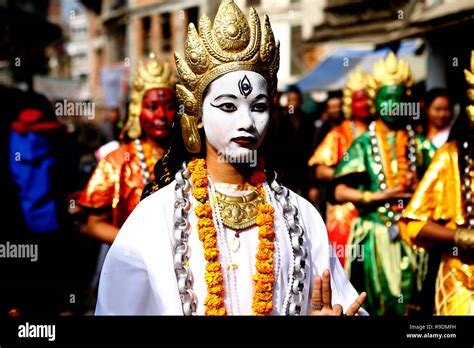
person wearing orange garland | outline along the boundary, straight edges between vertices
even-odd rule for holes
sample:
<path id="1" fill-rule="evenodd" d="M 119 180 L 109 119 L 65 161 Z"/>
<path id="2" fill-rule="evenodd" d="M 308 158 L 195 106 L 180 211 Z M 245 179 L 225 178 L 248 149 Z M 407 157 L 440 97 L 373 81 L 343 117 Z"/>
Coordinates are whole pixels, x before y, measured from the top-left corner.
<path id="1" fill-rule="evenodd" d="M 122 141 L 119 148 L 111 152 L 99 162 L 86 187 L 79 198 L 78 203 L 87 210 L 88 216 L 86 230 L 89 235 L 107 244 L 112 244 L 121 226 L 139 202 L 144 186 L 154 180 L 153 168 L 156 162 L 162 155 L 167 145 L 177 107 L 175 92 L 176 77 L 171 66 L 167 63 L 161 64 L 152 53 L 149 58 L 138 67 L 137 72 L 132 88 L 128 119 L 121 134 Z"/>
<path id="2" fill-rule="evenodd" d="M 343 93 L 343 111 L 346 118 L 341 124 L 329 132 L 323 141 L 316 149 L 308 162 L 308 166 L 314 166 L 316 178 L 321 181 L 331 182 L 334 172 L 336 166 L 352 143 L 360 135 L 365 132 L 373 114 L 374 114 L 373 95 L 368 95 L 373 91 L 369 86 L 371 76 L 357 67 L 356 70 L 349 75 Z M 357 215 L 357 210 L 353 203 L 349 202 L 342 204 L 333 204 L 332 200 L 327 202 L 326 225 L 328 232 L 328 237 L 342 265 L 344 266 L 347 252 L 346 247 L 350 232 L 352 221 Z"/>
<path id="3" fill-rule="evenodd" d="M 346 264 L 346 269 L 356 289 L 367 291 L 368 295 L 365 307 L 372 315 L 403 315 L 415 308 L 413 304 L 415 295 L 422 288 L 424 277 L 423 267 L 426 261 L 426 253 L 422 250 L 414 250 L 400 239 L 397 223 L 402 209 L 416 187 L 434 154 L 434 146 L 425 138 L 415 133 L 409 122 L 410 117 L 417 118 L 415 106 L 410 104 L 408 98 L 413 79 L 408 63 L 403 60 L 398 61 L 394 53 L 390 52 L 385 60 L 375 63 L 373 75 L 376 111 L 380 118 L 369 125 L 369 130 L 354 141 L 336 168 L 333 179 L 335 187 L 335 199 L 339 202 L 354 202 L 359 212 L 359 216 L 353 220 L 349 243 L 352 250 Z"/>
<path id="4" fill-rule="evenodd" d="M 234 315 L 344 315 L 366 314 L 360 307 L 366 294 L 358 295 L 346 277 L 340 264 L 331 252 L 324 223 L 314 207 L 307 201 L 279 184 L 272 173 L 265 171 L 263 160 L 257 159 L 256 152 L 263 140 L 270 118 L 270 103 L 276 90 L 280 46 L 276 42 L 267 16 L 262 26 L 256 12 L 252 7 L 248 20 L 232 0 L 223 0 L 212 25 L 206 14 L 201 17 L 198 32 L 193 24 L 189 24 L 184 57 L 175 54 L 180 83 L 177 87 L 177 95 L 184 109 L 180 122 L 184 145 L 193 158 L 184 162 L 175 175 L 174 181 L 142 200 L 124 224 L 106 258 L 101 276 L 96 315 L 126 314 L 131 315 L 207 315 L 211 316 Z M 202 149 L 201 139 L 206 139 Z"/>

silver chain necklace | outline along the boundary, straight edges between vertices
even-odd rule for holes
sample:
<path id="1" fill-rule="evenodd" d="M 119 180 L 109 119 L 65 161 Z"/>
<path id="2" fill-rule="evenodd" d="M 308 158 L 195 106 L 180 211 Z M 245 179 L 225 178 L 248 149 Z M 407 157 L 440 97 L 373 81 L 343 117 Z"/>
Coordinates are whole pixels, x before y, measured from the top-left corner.
<path id="1" fill-rule="evenodd" d="M 374 120 L 369 126 L 370 141 L 372 146 L 372 150 L 374 157 L 376 176 L 379 182 L 379 190 L 383 191 L 387 189 L 387 185 L 385 175 L 383 171 L 383 165 L 379 146 L 375 131 L 376 123 Z M 384 203 L 384 207 L 387 212 L 388 219 L 385 224 L 388 228 L 389 236 L 391 240 L 397 239 L 399 232 L 397 222 L 402 214 L 393 212 L 389 202 Z M 406 128 L 408 135 L 408 150 L 409 168 L 412 173 L 416 173 L 416 162 L 417 158 L 416 153 L 416 148 L 415 133 L 411 125 L 407 125 Z"/>
<path id="2" fill-rule="evenodd" d="M 194 282 L 192 272 L 188 264 L 191 250 L 188 244 L 191 231 L 188 215 L 191 208 L 191 204 L 188 196 L 191 189 L 191 185 L 189 181 L 190 173 L 185 162 L 183 162 L 182 169 L 178 171 L 175 176 L 176 183 L 175 190 L 173 247 L 175 272 L 183 310 L 183 314 L 187 316 L 196 314 L 197 303 L 197 299 L 193 289 Z M 275 193 L 276 199 L 280 205 L 282 210 L 291 243 L 293 256 L 289 273 L 288 301 L 285 301 L 284 313 L 290 315 L 300 315 L 304 301 L 304 284 L 307 274 L 305 269 L 307 254 L 306 248 L 304 244 L 304 230 L 299 222 L 297 209 L 291 202 L 289 196 L 289 190 L 276 182 L 276 174 L 274 179 L 271 184 L 271 188 Z"/>
<path id="3" fill-rule="evenodd" d="M 472 199 L 471 180 L 471 172 L 473 169 L 473 162 L 471 158 L 470 160 L 469 153 L 469 145 L 468 141 L 464 141 L 462 145 L 464 150 L 466 151 L 465 157 L 464 157 L 466 165 L 463 175 L 463 184 L 464 198 L 466 214 L 467 221 L 469 228 L 474 228 L 474 215 Z"/>
<path id="4" fill-rule="evenodd" d="M 146 164 L 146 160 L 144 152 L 143 147 L 140 140 L 135 138 L 134 142 L 137 152 L 137 156 L 139 160 L 139 164 L 141 168 L 142 172 L 143 180 L 144 185 L 148 184 L 149 181 L 151 176 Z"/>

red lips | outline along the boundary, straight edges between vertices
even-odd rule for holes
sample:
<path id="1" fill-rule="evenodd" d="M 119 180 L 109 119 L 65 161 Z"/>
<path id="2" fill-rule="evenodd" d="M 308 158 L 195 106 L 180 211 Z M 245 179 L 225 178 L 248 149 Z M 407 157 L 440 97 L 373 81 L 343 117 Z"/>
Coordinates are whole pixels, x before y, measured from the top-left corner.
<path id="1" fill-rule="evenodd" d="M 248 146 L 253 144 L 257 142 L 256 138 L 252 137 L 238 137 L 231 140 L 241 146 Z"/>

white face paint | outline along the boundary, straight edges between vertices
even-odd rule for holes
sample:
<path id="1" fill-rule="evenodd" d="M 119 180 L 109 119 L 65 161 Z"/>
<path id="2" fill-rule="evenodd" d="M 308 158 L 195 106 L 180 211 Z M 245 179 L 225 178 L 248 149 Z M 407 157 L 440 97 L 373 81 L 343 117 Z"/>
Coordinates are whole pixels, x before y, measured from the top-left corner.
<path id="1" fill-rule="evenodd" d="M 255 158 L 255 153 L 263 141 L 270 119 L 270 100 L 267 83 L 263 76 L 257 73 L 249 71 L 236 71 L 224 75 L 209 84 L 206 96 L 203 101 L 203 115 L 202 119 L 207 141 L 216 151 L 220 155 L 226 158 L 249 159 Z"/>

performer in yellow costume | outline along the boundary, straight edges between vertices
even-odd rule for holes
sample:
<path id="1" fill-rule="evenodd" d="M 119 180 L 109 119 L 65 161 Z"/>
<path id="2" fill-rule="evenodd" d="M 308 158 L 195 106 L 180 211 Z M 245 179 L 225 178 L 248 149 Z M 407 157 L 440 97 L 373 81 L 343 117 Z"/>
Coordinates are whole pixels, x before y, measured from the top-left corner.
<path id="1" fill-rule="evenodd" d="M 157 160 L 161 158 L 167 145 L 176 111 L 175 83 L 177 79 L 172 67 L 167 63 L 161 64 L 152 53 L 148 60 L 139 66 L 132 88 L 128 119 L 121 135 L 123 141 L 118 149 L 112 152 L 99 162 L 88 184 L 82 193 L 78 203 L 87 209 L 89 214 L 87 226 L 87 230 L 90 235 L 110 245 L 114 240 L 120 228 L 135 207 L 139 203 L 142 191 L 146 184 L 154 180 L 153 168 Z"/>
<path id="2" fill-rule="evenodd" d="M 460 137 L 447 143 L 439 149 L 408 206 L 404 212 L 400 222 L 401 234 L 408 243 L 424 246 L 444 246 L 444 253 L 439 268 L 436 281 L 435 298 L 435 314 L 440 315 L 474 315 L 474 226 L 473 203 L 474 175 L 474 73 L 474 50 L 471 57 L 471 71 L 465 70 L 466 79 L 469 85 L 468 96 L 471 103 L 466 109 L 470 124 L 457 128 L 462 130 Z"/>
<path id="3" fill-rule="evenodd" d="M 341 124 L 329 132 L 323 141 L 316 149 L 308 162 L 308 166 L 315 166 L 315 174 L 317 179 L 328 182 L 332 180 L 334 169 L 350 146 L 355 139 L 367 130 L 368 125 L 371 120 L 371 115 L 375 114 L 374 105 L 374 91 L 370 86 L 371 76 L 357 67 L 349 76 L 343 91 L 343 111 L 346 118 Z M 358 215 L 357 210 L 353 203 L 349 202 L 341 204 L 333 204 L 329 202 L 327 204 L 326 224 L 328 232 L 328 237 L 342 265 L 344 266 L 347 252 L 346 247 L 350 232 L 352 220 Z"/>

